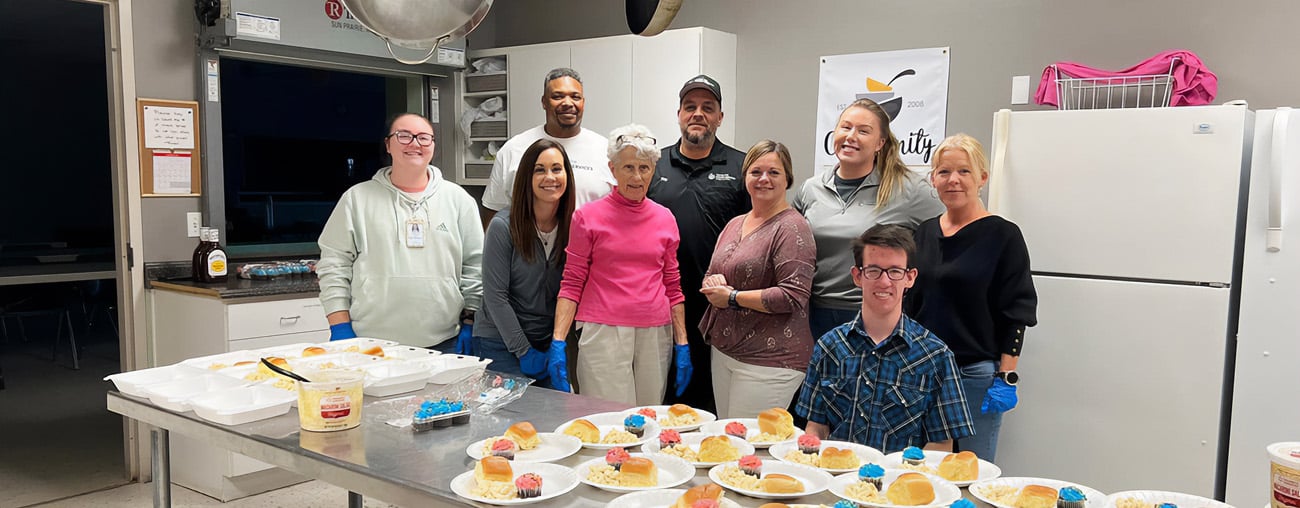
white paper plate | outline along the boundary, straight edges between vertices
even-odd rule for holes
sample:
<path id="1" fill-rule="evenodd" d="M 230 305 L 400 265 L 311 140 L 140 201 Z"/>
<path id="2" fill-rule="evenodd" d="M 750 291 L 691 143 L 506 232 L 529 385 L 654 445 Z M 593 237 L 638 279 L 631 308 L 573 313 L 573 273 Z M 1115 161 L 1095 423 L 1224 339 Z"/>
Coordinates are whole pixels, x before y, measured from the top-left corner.
<path id="1" fill-rule="evenodd" d="M 718 420 L 704 424 L 699 429 L 700 432 L 708 434 L 725 434 L 725 426 L 729 423 L 735 421 L 739 422 L 745 426 L 747 430 L 747 440 L 759 434 L 757 418 L 742 418 L 740 419 L 728 419 Z M 797 439 L 800 435 L 805 434 L 803 430 L 796 427 L 793 437 L 785 441 L 771 442 L 759 442 L 749 441 L 755 448 L 764 449 L 777 444 L 784 443 L 795 443 Z"/>
<path id="2" fill-rule="evenodd" d="M 834 478 L 829 487 L 829 491 L 836 496 L 864 506 L 869 506 L 883 508 L 909 508 L 946 507 L 962 497 L 961 489 L 951 482 L 934 475 L 919 473 L 925 475 L 932 483 L 936 497 L 933 502 L 926 505 L 914 506 L 905 506 L 886 503 L 877 503 L 849 498 L 844 492 L 847 487 L 859 481 L 857 472 L 841 474 Z M 887 469 L 883 478 L 883 486 L 882 493 L 902 474 L 914 472 L 909 470 Z"/>
<path id="3" fill-rule="evenodd" d="M 563 466 L 546 463 L 512 463 L 513 474 L 515 478 L 525 473 L 533 473 L 542 477 L 542 494 L 538 497 L 523 499 L 497 500 L 478 497 L 469 493 L 475 484 L 474 472 L 472 469 L 455 477 L 450 484 L 452 491 L 463 498 L 482 503 L 496 505 L 518 505 L 535 503 L 560 496 L 574 489 L 579 484 L 577 474 L 573 469 Z"/>
<path id="4" fill-rule="evenodd" d="M 636 441 L 631 443 L 608 444 L 596 443 L 581 443 L 584 448 L 600 450 L 606 450 L 618 447 L 630 449 L 637 447 L 649 442 L 657 442 L 657 437 L 660 430 L 657 423 L 647 420 L 642 437 Z M 622 423 L 624 416 L 621 412 L 591 414 L 580 419 L 586 419 L 597 426 L 603 439 L 611 430 L 624 428 Z M 573 419 L 562 424 L 554 430 L 556 434 L 563 434 L 565 429 L 577 419 Z"/>
<path id="5" fill-rule="evenodd" d="M 683 489 L 667 489 L 663 490 L 642 491 L 625 494 L 612 500 L 607 506 L 622 508 L 669 508 L 687 491 Z M 724 497 L 719 504 L 721 508 L 742 508 L 737 502 Z"/>
<path id="6" fill-rule="evenodd" d="M 711 434 L 695 433 L 691 433 L 681 435 L 683 444 L 688 446 L 698 454 L 700 444 L 704 439 L 715 436 Z M 744 440 L 734 436 L 726 436 L 733 445 L 737 447 L 741 457 L 755 453 L 755 448 Z M 656 439 L 644 444 L 641 448 L 642 452 L 649 454 L 659 454 L 660 446 L 658 439 Z M 709 468 L 722 462 L 691 462 L 692 465 L 698 468 Z"/>
<path id="7" fill-rule="evenodd" d="M 763 460 L 762 476 L 772 473 L 787 474 L 801 481 L 805 487 L 805 491 L 797 493 L 778 494 L 739 488 L 723 481 L 721 474 L 724 468 L 731 466 L 738 467 L 737 461 L 720 464 L 709 469 L 709 478 L 715 483 L 724 488 L 746 496 L 765 499 L 789 499 L 798 498 L 815 494 L 827 489 L 833 481 L 833 477 L 827 472 L 811 467 L 772 460 Z"/>
<path id="8" fill-rule="evenodd" d="M 1165 491 L 1140 490 L 1113 493 L 1106 498 L 1103 507 L 1108 508 L 1114 508 L 1119 499 L 1132 498 L 1154 505 L 1161 503 L 1172 503 L 1177 505 L 1181 508 L 1232 508 L 1232 506 L 1215 500 L 1189 494 Z M 1089 508 L 1092 508 L 1092 498 L 1089 494 Z"/>
<path id="9" fill-rule="evenodd" d="M 551 462 L 571 456 L 582 448 L 582 442 L 575 437 L 557 433 L 537 433 L 541 441 L 538 447 L 528 450 L 517 450 L 513 462 L 516 463 Z M 482 449 L 485 442 L 501 438 L 501 435 L 471 443 L 466 449 L 466 453 L 475 460 L 481 460 L 484 456 Z"/>
<path id="10" fill-rule="evenodd" d="M 1013 487 L 1018 490 L 1028 485 L 1040 485 L 1057 489 L 1069 486 L 1077 487 L 1083 492 L 1087 499 L 1086 508 L 1103 508 L 1107 501 L 1107 496 L 1099 491 L 1080 484 L 1057 480 L 1031 477 L 1007 477 L 980 481 L 970 484 L 968 489 L 971 494 L 981 501 L 1000 508 L 1016 508 L 1009 504 L 993 502 L 984 494 L 983 489 L 990 486 L 1006 486 Z"/>
<path id="11" fill-rule="evenodd" d="M 588 477 L 591 467 L 607 465 L 604 457 L 595 458 L 584 462 L 576 466 L 577 475 L 581 482 L 603 490 L 625 493 L 629 492 L 646 491 L 675 487 L 694 478 L 696 472 L 695 468 L 685 461 L 675 457 L 659 454 L 651 456 L 638 453 L 629 455 L 633 457 L 643 457 L 651 459 L 658 468 L 658 484 L 650 487 L 627 487 L 608 485 L 589 481 Z"/>
<path id="12" fill-rule="evenodd" d="M 661 429 L 669 429 L 676 430 L 680 432 L 694 431 L 704 424 L 717 420 L 717 415 L 699 408 L 694 408 L 698 415 L 698 421 L 694 424 L 679 426 L 664 426 L 660 420 L 668 417 L 668 410 L 670 406 L 664 405 L 658 405 L 656 406 L 639 406 L 623 412 L 623 416 L 634 414 L 639 410 L 643 408 L 649 408 L 654 410 L 657 414 L 656 422 L 661 423 Z"/>
<path id="13" fill-rule="evenodd" d="M 873 448 L 855 443 L 839 441 L 833 441 L 826 440 L 820 442 L 823 450 L 829 447 L 844 449 L 851 449 L 858 457 L 861 464 L 852 468 L 831 468 L 819 467 L 819 469 L 832 473 L 856 472 L 861 465 L 869 463 L 881 464 L 884 456 L 881 452 Z M 789 452 L 798 450 L 797 442 L 783 442 L 770 447 L 769 452 L 774 458 L 787 463 L 797 463 L 784 458 Z"/>
<path id="14" fill-rule="evenodd" d="M 1000 477 L 1002 473 L 1001 469 L 994 464 L 983 459 L 979 459 L 978 476 L 976 480 L 970 481 L 951 481 L 960 487 L 965 487 L 977 482 L 995 479 Z M 939 451 L 925 450 L 925 464 L 936 471 L 944 458 L 952 453 Z M 895 452 L 885 456 L 880 465 L 887 469 L 902 469 L 902 452 Z"/>

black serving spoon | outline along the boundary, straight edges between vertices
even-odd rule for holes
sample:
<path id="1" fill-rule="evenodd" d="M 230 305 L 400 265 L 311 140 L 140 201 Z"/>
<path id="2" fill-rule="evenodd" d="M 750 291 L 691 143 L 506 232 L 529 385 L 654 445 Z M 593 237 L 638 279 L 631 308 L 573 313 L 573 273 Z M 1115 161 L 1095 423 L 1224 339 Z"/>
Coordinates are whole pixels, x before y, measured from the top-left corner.
<path id="1" fill-rule="evenodd" d="M 304 377 L 293 372 L 278 366 L 270 362 L 265 358 L 261 358 L 261 363 L 273 371 L 283 376 L 303 382 L 310 383 L 311 381 Z"/>

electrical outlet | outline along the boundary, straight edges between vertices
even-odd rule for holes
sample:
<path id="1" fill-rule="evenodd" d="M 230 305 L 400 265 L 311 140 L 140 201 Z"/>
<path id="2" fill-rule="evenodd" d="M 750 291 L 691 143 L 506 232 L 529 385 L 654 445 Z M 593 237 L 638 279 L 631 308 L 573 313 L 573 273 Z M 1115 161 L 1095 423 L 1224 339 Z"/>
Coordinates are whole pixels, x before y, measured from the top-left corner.
<path id="1" fill-rule="evenodd" d="M 187 236 L 193 238 L 199 237 L 200 229 L 202 225 L 202 217 L 200 212 L 187 212 L 186 216 Z"/>
<path id="2" fill-rule="evenodd" d="M 1022 104 L 1027 104 L 1029 100 L 1029 92 L 1030 76 L 1013 76 L 1012 83 L 1011 104 L 1015 105 Z"/>

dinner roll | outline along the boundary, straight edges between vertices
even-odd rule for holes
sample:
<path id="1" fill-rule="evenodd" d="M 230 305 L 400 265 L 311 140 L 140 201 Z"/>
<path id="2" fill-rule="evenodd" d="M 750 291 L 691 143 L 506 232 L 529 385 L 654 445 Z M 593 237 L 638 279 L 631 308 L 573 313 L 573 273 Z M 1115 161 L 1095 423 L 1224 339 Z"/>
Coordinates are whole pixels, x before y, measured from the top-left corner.
<path id="1" fill-rule="evenodd" d="M 381 346 L 374 346 L 362 351 L 363 355 L 364 354 L 381 357 L 386 356 Z"/>
<path id="2" fill-rule="evenodd" d="M 803 492 L 804 488 L 801 482 L 797 479 L 789 475 L 777 473 L 771 473 L 759 480 L 759 490 L 770 493 L 778 493 L 782 494 Z"/>
<path id="3" fill-rule="evenodd" d="M 321 347 L 317 346 L 309 346 L 302 351 L 302 356 L 306 357 L 319 355 L 327 353 L 327 350 Z"/>
<path id="4" fill-rule="evenodd" d="M 678 403 L 680 404 L 674 404 L 668 408 L 668 412 L 671 417 L 679 417 L 685 415 L 693 415 L 698 416 L 696 410 L 687 405 Z"/>
<path id="5" fill-rule="evenodd" d="M 505 437 L 516 443 L 520 450 L 528 450 L 536 448 L 540 445 L 540 439 L 533 425 L 529 422 L 517 422 L 509 427 L 505 433 Z"/>
<path id="6" fill-rule="evenodd" d="M 497 456 L 488 456 L 479 461 L 476 465 L 475 470 L 475 477 L 476 481 L 487 481 L 510 482 L 513 480 L 513 472 L 511 468 L 510 463 L 507 459 Z"/>
<path id="7" fill-rule="evenodd" d="M 689 489 L 681 496 L 676 501 L 670 508 L 691 508 L 694 503 L 699 500 L 707 499 L 720 502 L 723 496 L 723 489 L 719 486 L 710 482 L 709 484 L 696 486 Z"/>
<path id="8" fill-rule="evenodd" d="M 578 419 L 565 428 L 564 434 L 576 437 L 585 443 L 598 443 L 600 440 L 600 431 L 593 423 L 585 419 Z"/>
<path id="9" fill-rule="evenodd" d="M 760 432 L 783 437 L 787 437 L 792 436 L 794 432 L 793 417 L 789 412 L 781 408 L 773 408 L 760 412 L 757 419 Z"/>
<path id="10" fill-rule="evenodd" d="M 1053 488 L 1040 485 L 1028 485 L 1023 488 L 1017 497 L 1014 503 L 1017 508 L 1054 508 L 1057 503 L 1058 491 Z"/>
<path id="11" fill-rule="evenodd" d="M 826 447 L 821 451 L 820 458 L 820 463 L 821 467 L 831 469 L 850 469 L 857 468 L 860 464 L 859 458 L 852 450 L 833 447 Z"/>
<path id="12" fill-rule="evenodd" d="M 739 459 L 740 455 L 739 449 L 731 443 L 730 438 L 724 435 L 716 435 L 705 438 L 701 441 L 697 458 L 698 462 L 718 463 L 730 461 Z"/>
<path id="13" fill-rule="evenodd" d="M 972 481 L 978 478 L 979 469 L 978 458 L 973 452 L 967 451 L 957 453 L 945 456 L 938 468 L 938 474 L 943 478 L 952 481 Z"/>
<path id="14" fill-rule="evenodd" d="M 632 457 L 625 460 L 621 467 L 620 474 L 624 486 L 643 487 L 649 487 L 658 485 L 658 468 L 652 460 L 642 457 Z"/>
<path id="15" fill-rule="evenodd" d="M 929 504 L 935 499 L 935 493 L 930 480 L 920 473 L 913 472 L 900 475 L 896 480 L 889 485 L 886 491 L 886 496 L 892 504 L 908 506 L 915 506 Z"/>

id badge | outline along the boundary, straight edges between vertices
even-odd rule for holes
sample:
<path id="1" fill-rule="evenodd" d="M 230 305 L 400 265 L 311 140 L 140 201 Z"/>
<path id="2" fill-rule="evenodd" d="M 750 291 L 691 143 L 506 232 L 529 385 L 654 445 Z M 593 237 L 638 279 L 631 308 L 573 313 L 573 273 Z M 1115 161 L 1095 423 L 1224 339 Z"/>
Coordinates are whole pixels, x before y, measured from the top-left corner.
<path id="1" fill-rule="evenodd" d="M 423 219 L 417 218 L 412 218 L 406 222 L 406 239 L 405 243 L 408 248 L 423 248 L 425 245 L 425 233 L 427 224 Z"/>

